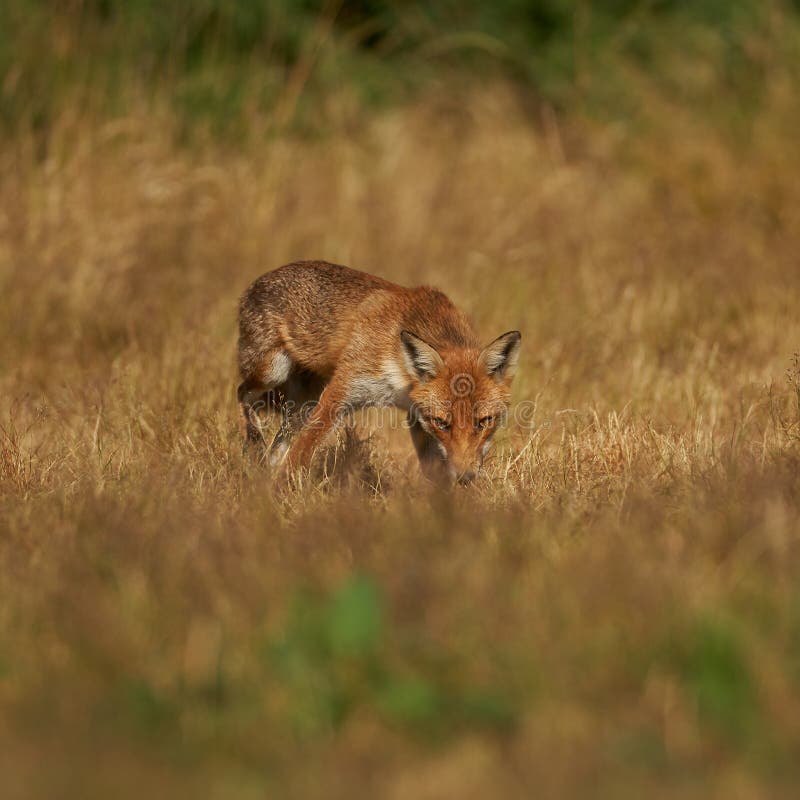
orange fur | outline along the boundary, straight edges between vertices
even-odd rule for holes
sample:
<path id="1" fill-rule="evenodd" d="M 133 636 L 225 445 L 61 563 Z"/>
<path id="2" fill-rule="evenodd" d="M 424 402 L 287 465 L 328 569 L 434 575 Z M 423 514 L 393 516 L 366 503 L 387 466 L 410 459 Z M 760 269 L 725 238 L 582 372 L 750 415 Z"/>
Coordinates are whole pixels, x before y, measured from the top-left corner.
<path id="1" fill-rule="evenodd" d="M 263 275 L 247 289 L 240 303 L 239 363 L 242 381 L 238 392 L 245 443 L 260 439 L 259 406 L 283 412 L 284 423 L 270 448 L 274 461 L 286 454 L 288 467 L 306 466 L 318 445 L 348 410 L 369 406 L 397 406 L 408 411 L 410 431 L 423 469 L 428 476 L 446 475 L 465 484 L 475 477 L 494 433 L 507 410 L 521 335 L 515 331 L 504 334 L 482 350 L 466 316 L 441 292 L 430 287 L 404 288 L 369 274 L 325 262 L 295 262 Z"/>

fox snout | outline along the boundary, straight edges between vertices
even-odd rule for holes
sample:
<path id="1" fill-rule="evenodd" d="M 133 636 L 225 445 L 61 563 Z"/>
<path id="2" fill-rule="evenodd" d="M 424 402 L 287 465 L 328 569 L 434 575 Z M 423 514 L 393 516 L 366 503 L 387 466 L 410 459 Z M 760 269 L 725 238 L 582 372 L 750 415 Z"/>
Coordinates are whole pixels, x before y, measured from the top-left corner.
<path id="1" fill-rule="evenodd" d="M 462 437 L 468 441 L 460 442 L 452 440 L 450 450 L 444 458 L 449 479 L 455 484 L 466 486 L 473 482 L 481 471 L 483 463 L 483 454 L 488 447 L 483 440 L 474 441 L 475 437 Z"/>
<path id="2" fill-rule="evenodd" d="M 462 486 L 467 486 L 474 480 L 477 475 L 477 469 L 468 469 L 461 472 L 455 472 L 455 482 Z"/>
<path id="3" fill-rule="evenodd" d="M 476 436 L 472 436 L 469 432 L 459 431 L 451 431 L 450 439 L 443 448 L 444 452 L 444 461 L 448 478 L 454 484 L 466 486 L 472 483 L 481 471 L 483 462 L 484 442 Z"/>
<path id="4" fill-rule="evenodd" d="M 447 455 L 441 454 L 441 461 L 437 464 L 431 464 L 426 471 L 427 477 L 437 483 L 465 486 L 470 485 L 478 476 L 482 467 L 481 462 L 455 462 L 450 460 Z"/>

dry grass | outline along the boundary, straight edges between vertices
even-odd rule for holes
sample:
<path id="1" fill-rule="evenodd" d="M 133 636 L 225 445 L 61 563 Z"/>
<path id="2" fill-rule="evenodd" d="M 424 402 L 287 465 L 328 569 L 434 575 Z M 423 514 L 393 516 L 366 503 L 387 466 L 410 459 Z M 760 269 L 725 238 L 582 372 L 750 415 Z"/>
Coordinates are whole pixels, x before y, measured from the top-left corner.
<path id="1" fill-rule="evenodd" d="M 778 77 L 746 144 L 731 145 L 709 127 L 649 100 L 656 131 L 644 134 L 527 117 L 504 87 L 456 101 L 435 97 L 319 142 L 271 138 L 237 151 L 213 144 L 190 151 L 172 145 L 169 117 L 101 123 L 65 117 L 43 151 L 24 137 L 0 151 L 0 753 L 5 797 L 323 797 L 650 796 L 789 797 L 800 776 L 800 399 L 795 351 L 800 347 L 800 153 L 794 97 Z M 273 495 L 266 472 L 242 460 L 235 423 L 235 300 L 250 278 L 282 262 L 317 256 L 369 269 L 402 283 L 437 283 L 470 312 L 487 339 L 514 326 L 524 332 L 524 350 L 515 399 L 535 401 L 534 427 L 510 426 L 483 481 L 472 490 L 436 495 L 420 483 L 404 432 L 361 432 L 336 451 L 336 466 L 287 495 Z"/>

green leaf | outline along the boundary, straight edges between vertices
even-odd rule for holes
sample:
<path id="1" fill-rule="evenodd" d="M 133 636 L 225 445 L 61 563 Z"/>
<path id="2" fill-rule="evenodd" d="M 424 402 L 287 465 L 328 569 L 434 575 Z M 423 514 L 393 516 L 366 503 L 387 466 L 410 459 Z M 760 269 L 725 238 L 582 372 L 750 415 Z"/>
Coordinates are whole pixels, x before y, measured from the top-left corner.
<path id="1" fill-rule="evenodd" d="M 373 580 L 365 576 L 356 576 L 341 587 L 331 600 L 328 621 L 328 635 L 331 648 L 335 654 L 355 656 L 363 655 L 373 652 L 379 643 L 382 635 L 384 613 L 382 597 L 378 588 Z"/>
<path id="2" fill-rule="evenodd" d="M 442 698 L 438 690 L 431 684 L 420 678 L 397 678 L 391 680 L 381 691 L 377 700 L 378 707 L 382 713 L 392 721 L 404 723 L 421 723 L 434 719 L 440 712 L 442 708 Z"/>

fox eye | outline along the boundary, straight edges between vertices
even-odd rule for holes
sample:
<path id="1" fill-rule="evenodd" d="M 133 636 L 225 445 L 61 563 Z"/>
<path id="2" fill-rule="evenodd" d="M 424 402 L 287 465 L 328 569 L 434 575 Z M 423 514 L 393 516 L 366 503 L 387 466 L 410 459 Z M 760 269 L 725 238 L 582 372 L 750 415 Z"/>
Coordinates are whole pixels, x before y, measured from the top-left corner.
<path id="1" fill-rule="evenodd" d="M 488 427 L 492 425 L 494 421 L 494 416 L 487 416 L 482 418 L 476 423 L 476 427 L 480 430 L 483 430 Z"/>
<path id="2" fill-rule="evenodd" d="M 445 419 L 438 417 L 433 417 L 429 420 L 434 427 L 444 431 L 448 430 L 450 427 L 450 423 Z"/>

